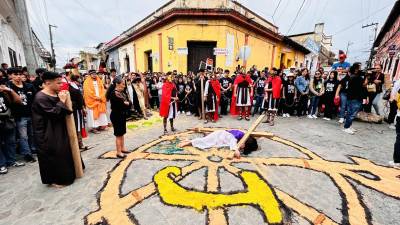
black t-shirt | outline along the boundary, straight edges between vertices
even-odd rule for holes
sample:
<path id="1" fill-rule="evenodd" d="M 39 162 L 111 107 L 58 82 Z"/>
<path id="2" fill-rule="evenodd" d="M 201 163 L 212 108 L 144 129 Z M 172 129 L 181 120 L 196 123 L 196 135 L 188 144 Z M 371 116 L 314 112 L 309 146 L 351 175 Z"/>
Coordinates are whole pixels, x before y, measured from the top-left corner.
<path id="1" fill-rule="evenodd" d="M 349 78 L 347 94 L 347 99 L 352 100 L 357 100 L 362 101 L 366 96 L 366 90 L 364 87 L 364 80 L 361 76 L 351 75 Z"/>
<path id="2" fill-rule="evenodd" d="M 341 93 L 347 94 L 346 93 L 348 92 L 350 77 L 349 75 L 346 75 L 340 82 L 341 87 L 340 92 Z"/>
<path id="3" fill-rule="evenodd" d="M 15 85 L 12 83 L 10 83 L 10 87 L 20 96 L 22 103 L 22 104 L 15 105 L 13 108 L 13 114 L 16 118 L 27 117 L 31 117 L 31 109 L 35 93 L 33 85 L 27 83 L 23 83 L 23 87 L 19 87 Z"/>
<path id="4" fill-rule="evenodd" d="M 220 83 L 222 88 L 227 89 L 231 83 L 232 85 L 233 83 L 232 79 L 228 77 L 229 78 L 224 77 L 220 79 Z"/>
<path id="5" fill-rule="evenodd" d="M 11 105 L 9 100 L 3 92 L 0 92 L 0 115 L 5 113 L 9 110 L 10 110 Z"/>
<path id="6" fill-rule="evenodd" d="M 295 88 L 294 80 L 292 81 L 288 81 L 290 80 L 283 82 L 284 92 L 285 90 L 285 94 L 286 98 L 288 96 L 294 96 L 296 91 L 296 86 Z"/>
<path id="7" fill-rule="evenodd" d="M 332 80 L 327 80 L 325 83 L 325 94 L 328 95 L 335 95 L 337 89 L 338 83 L 338 81 Z"/>
<path id="8" fill-rule="evenodd" d="M 185 94 L 185 86 L 186 86 L 184 82 L 180 82 L 177 84 L 178 94 L 183 95 L 181 94 Z"/>
<path id="9" fill-rule="evenodd" d="M 185 93 L 188 92 L 192 91 L 193 92 L 194 87 L 192 82 L 188 83 L 185 85 Z"/>
<path id="10" fill-rule="evenodd" d="M 148 89 L 150 89 L 151 84 L 152 80 L 150 79 L 146 79 L 145 82 Z"/>
<path id="11" fill-rule="evenodd" d="M 150 92 L 151 96 L 156 97 L 158 97 L 158 95 L 157 82 L 153 80 L 150 82 Z"/>
<path id="12" fill-rule="evenodd" d="M 251 75 L 251 78 L 253 81 L 254 84 L 258 78 L 258 75 L 254 73 Z"/>
<path id="13" fill-rule="evenodd" d="M 256 81 L 255 86 L 257 95 L 262 96 L 264 95 L 264 91 L 266 78 L 265 77 L 261 77 Z"/>

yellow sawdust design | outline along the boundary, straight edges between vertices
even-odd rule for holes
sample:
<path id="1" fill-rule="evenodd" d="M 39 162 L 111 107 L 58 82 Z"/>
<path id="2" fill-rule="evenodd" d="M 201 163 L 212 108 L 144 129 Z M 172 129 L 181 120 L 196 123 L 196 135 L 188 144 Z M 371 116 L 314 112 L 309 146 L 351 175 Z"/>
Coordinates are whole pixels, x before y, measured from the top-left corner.
<path id="1" fill-rule="evenodd" d="M 222 167 L 239 178 L 245 174 L 249 175 L 248 171 L 244 171 L 234 166 L 235 163 L 248 163 L 254 166 L 259 176 L 265 180 L 268 166 L 283 166 L 296 167 L 321 172 L 329 176 L 342 193 L 347 206 L 344 210 L 347 210 L 349 225 L 368 225 L 367 211 L 356 191 L 348 180 L 352 180 L 366 187 L 395 198 L 400 198 L 400 170 L 378 165 L 366 159 L 354 156 L 350 157 L 355 163 L 338 162 L 325 160 L 308 149 L 290 141 L 265 132 L 252 132 L 253 136 L 267 138 L 271 140 L 288 146 L 306 155 L 309 158 L 285 158 L 275 157 L 265 158 L 259 157 L 232 159 L 232 152 L 227 150 L 213 149 L 202 151 L 192 147 L 185 147 L 185 151 L 192 153 L 187 155 L 179 154 L 171 155 L 145 152 L 150 148 L 165 141 L 169 141 L 179 138 L 186 137 L 197 132 L 209 133 L 219 129 L 207 128 L 197 128 L 190 131 L 174 135 L 164 136 L 139 148 L 131 153 L 110 173 L 109 178 L 99 196 L 99 209 L 85 217 L 86 224 L 93 225 L 105 220 L 111 225 L 128 225 L 135 224 L 129 217 L 127 210 L 140 203 L 145 199 L 154 194 L 160 194 L 160 190 L 154 181 L 144 186 L 132 191 L 127 195 L 120 197 L 120 185 L 123 181 L 125 173 L 132 161 L 143 159 L 177 161 L 189 161 L 195 163 L 172 171 L 177 175 L 171 182 L 178 182 L 192 172 L 207 167 L 207 192 L 198 194 L 204 194 L 213 193 L 218 194 L 218 169 Z M 315 208 L 304 203 L 275 187 L 271 187 L 277 198 L 287 207 L 314 224 L 340 224 Z M 218 203 L 207 205 L 209 225 L 223 225 L 228 224 L 224 211 L 225 207 L 212 207 L 228 200 L 224 199 Z M 182 205 L 190 199 L 168 199 L 167 203 L 173 201 Z M 222 157 L 222 162 L 213 162 L 207 159 L 212 156 Z M 155 179 L 158 184 L 168 181 L 164 175 Z M 102 156 L 105 158 L 115 158 L 115 152 L 109 152 Z M 360 174 L 367 172 L 380 179 L 372 179 Z M 273 198 L 269 196 L 267 204 L 273 204 Z M 243 198 L 241 203 L 245 204 L 249 198 Z M 167 171 L 171 169 L 166 168 L 155 174 Z M 268 191 L 268 186 L 259 192 Z M 191 205 L 192 209 L 201 207 Z M 250 181 L 249 191 L 253 187 Z M 258 201 L 254 200 L 254 205 L 258 205 Z M 267 213 L 266 217 L 274 214 Z M 274 218 L 278 221 L 277 213 Z"/>

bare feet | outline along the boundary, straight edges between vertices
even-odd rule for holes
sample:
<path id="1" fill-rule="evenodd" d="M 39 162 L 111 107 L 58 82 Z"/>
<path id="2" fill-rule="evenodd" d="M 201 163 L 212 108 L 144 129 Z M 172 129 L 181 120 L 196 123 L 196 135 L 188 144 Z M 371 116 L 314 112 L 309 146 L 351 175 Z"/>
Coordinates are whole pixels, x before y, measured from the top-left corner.
<path id="1" fill-rule="evenodd" d="M 191 145 L 191 141 L 187 140 L 183 141 L 177 145 L 179 146 L 177 147 L 181 148 Z"/>
<path id="2" fill-rule="evenodd" d="M 236 150 L 234 154 L 234 156 L 236 159 L 240 159 L 241 158 L 241 154 L 239 150 Z"/>
<path id="3" fill-rule="evenodd" d="M 57 189 L 61 189 L 67 186 L 65 185 L 51 184 L 49 186 Z"/>

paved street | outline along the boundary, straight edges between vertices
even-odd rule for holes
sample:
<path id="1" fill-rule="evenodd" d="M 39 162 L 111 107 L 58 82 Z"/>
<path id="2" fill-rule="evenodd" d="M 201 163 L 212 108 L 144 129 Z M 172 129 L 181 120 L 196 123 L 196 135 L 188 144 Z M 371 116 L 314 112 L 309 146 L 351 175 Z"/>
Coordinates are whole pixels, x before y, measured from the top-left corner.
<path id="1" fill-rule="evenodd" d="M 380 165 L 386 165 L 392 159 L 392 148 L 394 141 L 394 131 L 389 130 L 386 125 L 354 124 L 359 133 L 354 136 L 345 135 L 334 122 L 293 118 L 287 119 L 280 118 L 274 128 L 263 124 L 258 129 L 264 137 L 259 138 L 260 149 L 247 158 L 243 157 L 240 162 L 227 162 L 224 158 L 226 150 L 208 152 L 215 159 L 201 160 L 202 153 L 196 154 L 197 149 L 186 149 L 181 152 L 164 152 L 162 146 L 170 145 L 171 141 L 160 139 L 162 123 L 158 118 L 145 123 L 138 122 L 126 137 L 127 145 L 131 151 L 151 141 L 157 141 L 133 154 L 118 166 L 120 160 L 98 158 L 106 153 L 105 157 L 113 156 L 109 152 L 114 149 L 114 140 L 111 130 L 89 138 L 85 143 L 95 147 L 82 154 L 86 165 L 85 177 L 78 180 L 71 186 L 60 190 L 50 188 L 41 184 L 37 164 L 31 164 L 22 168 L 12 169 L 6 176 L 1 176 L 0 195 L 3 204 L 0 205 L 0 224 L 14 225 L 21 224 L 62 225 L 91 224 L 107 221 L 111 224 L 208 224 L 220 224 L 219 220 L 231 224 L 263 224 L 273 218 L 273 210 L 265 214 L 255 201 L 253 205 L 241 203 L 220 209 L 207 209 L 199 211 L 187 206 L 183 196 L 179 205 L 169 204 L 157 194 L 162 188 L 161 183 L 152 178 L 160 171 L 169 166 L 182 167 L 183 179 L 176 180 L 183 188 L 198 193 L 218 193 L 226 195 L 245 190 L 245 186 L 251 187 L 251 183 L 244 185 L 242 180 L 233 174 L 241 170 L 251 171 L 263 177 L 260 181 L 266 183 L 274 191 L 274 195 L 279 201 L 282 222 L 290 224 L 331 223 L 339 224 L 349 221 L 353 224 L 365 224 L 370 221 L 374 224 L 400 224 L 397 218 L 400 213 L 399 170 L 377 166 L 364 162 L 360 163 L 359 174 L 355 173 L 349 165 L 353 163 L 349 156 L 361 157 Z M 249 123 L 225 117 L 220 122 L 206 126 L 247 129 Z M 202 123 L 192 117 L 181 116 L 177 122 L 177 128 L 182 132 L 189 128 L 202 127 Z M 191 138 L 203 135 L 195 132 L 184 134 L 178 139 Z M 217 168 L 217 186 L 212 188 L 214 182 L 211 168 Z M 205 164 L 197 167 L 192 160 L 197 160 Z M 121 191 L 113 197 L 113 189 Z M 102 210 L 93 214 L 88 214 L 99 210 L 99 203 Z M 153 181 L 158 182 L 156 187 L 151 185 Z M 146 152 L 142 159 L 139 152 Z M 346 203 L 352 204 L 348 211 Z M 222 166 L 213 166 L 219 162 Z"/>

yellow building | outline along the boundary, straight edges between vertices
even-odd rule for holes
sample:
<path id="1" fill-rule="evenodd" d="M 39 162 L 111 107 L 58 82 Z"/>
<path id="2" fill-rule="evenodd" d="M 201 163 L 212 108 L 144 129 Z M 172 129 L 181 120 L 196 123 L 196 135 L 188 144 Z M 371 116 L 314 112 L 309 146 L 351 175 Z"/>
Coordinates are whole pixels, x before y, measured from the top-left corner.
<path id="1" fill-rule="evenodd" d="M 107 45 L 106 50 L 111 55 L 116 55 L 115 51 L 118 51 L 117 61 L 109 64 L 114 65 L 118 62 L 120 73 L 134 71 L 141 72 L 148 71 L 165 72 L 175 70 L 185 73 L 189 71 L 197 72 L 201 64 L 211 60 L 214 67 L 233 70 L 238 66 L 250 66 L 255 65 L 260 69 L 266 67 L 300 67 L 304 62 L 305 55 L 310 52 L 295 42 L 278 34 L 278 28 L 274 25 L 237 2 L 228 0 L 198 0 L 194 1 L 174 0 L 168 3 L 126 31 Z"/>

